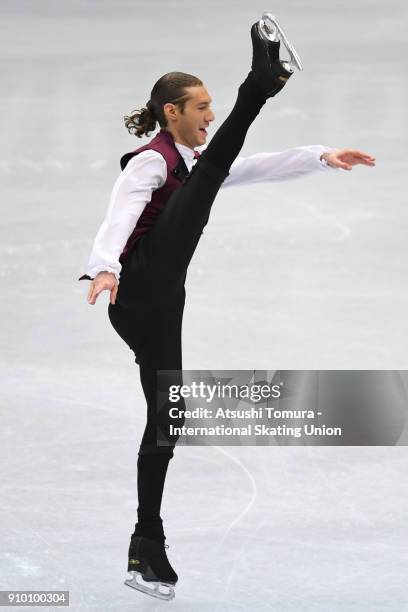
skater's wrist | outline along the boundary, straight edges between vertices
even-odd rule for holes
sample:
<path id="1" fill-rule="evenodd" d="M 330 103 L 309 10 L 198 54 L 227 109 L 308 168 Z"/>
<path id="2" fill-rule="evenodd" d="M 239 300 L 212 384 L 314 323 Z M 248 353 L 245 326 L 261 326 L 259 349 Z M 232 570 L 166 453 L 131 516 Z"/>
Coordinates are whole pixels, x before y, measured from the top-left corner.
<path id="1" fill-rule="evenodd" d="M 116 282 L 118 282 L 118 280 L 117 276 L 113 271 L 105 270 L 103 271 L 101 271 L 96 275 L 94 280 L 96 279 L 107 278 L 111 278 L 115 279 Z"/>
<path id="2" fill-rule="evenodd" d="M 112 269 L 106 264 L 100 264 L 92 269 L 88 269 L 87 273 L 94 281 L 97 277 L 101 278 L 102 275 L 106 275 L 113 276 L 119 283 L 120 270 Z"/>
<path id="3" fill-rule="evenodd" d="M 320 155 L 320 162 L 323 167 L 328 168 L 332 168 L 336 167 L 330 162 L 330 157 L 329 157 L 332 151 L 326 151 Z"/>

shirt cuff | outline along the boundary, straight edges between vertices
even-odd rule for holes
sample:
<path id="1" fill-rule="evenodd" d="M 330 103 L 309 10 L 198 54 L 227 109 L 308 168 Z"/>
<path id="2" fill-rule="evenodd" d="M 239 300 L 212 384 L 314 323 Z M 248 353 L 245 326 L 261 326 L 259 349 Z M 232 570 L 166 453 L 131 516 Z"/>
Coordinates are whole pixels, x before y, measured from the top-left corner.
<path id="1" fill-rule="evenodd" d="M 78 280 L 92 280 L 96 277 L 99 272 L 109 272 L 114 274 L 118 282 L 119 282 L 119 272 L 115 269 L 111 268 L 107 266 L 99 266 L 97 267 L 89 270 L 89 274 L 85 274 L 81 276 Z"/>
<path id="2" fill-rule="evenodd" d="M 319 158 L 319 160 L 321 165 L 326 168 L 331 168 L 331 167 L 323 157 L 322 159 L 320 155 Z M 323 155 L 322 153 L 321 155 Z"/>

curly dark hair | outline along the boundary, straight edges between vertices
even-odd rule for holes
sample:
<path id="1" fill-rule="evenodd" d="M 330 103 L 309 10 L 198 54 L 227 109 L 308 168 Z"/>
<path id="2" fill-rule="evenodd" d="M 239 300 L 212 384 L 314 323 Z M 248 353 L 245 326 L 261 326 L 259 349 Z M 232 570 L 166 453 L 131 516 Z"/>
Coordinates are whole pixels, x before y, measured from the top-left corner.
<path id="1" fill-rule="evenodd" d="M 186 87 L 199 86 L 203 85 L 202 81 L 196 77 L 187 73 L 177 72 L 171 72 L 162 76 L 155 84 L 151 92 L 150 100 L 146 104 L 146 106 L 132 111 L 129 115 L 124 116 L 125 125 L 129 132 L 139 137 L 146 136 L 156 128 L 157 121 L 160 127 L 164 128 L 167 124 L 163 109 L 163 106 L 167 103 L 176 104 L 182 113 L 189 97 L 185 90 Z"/>

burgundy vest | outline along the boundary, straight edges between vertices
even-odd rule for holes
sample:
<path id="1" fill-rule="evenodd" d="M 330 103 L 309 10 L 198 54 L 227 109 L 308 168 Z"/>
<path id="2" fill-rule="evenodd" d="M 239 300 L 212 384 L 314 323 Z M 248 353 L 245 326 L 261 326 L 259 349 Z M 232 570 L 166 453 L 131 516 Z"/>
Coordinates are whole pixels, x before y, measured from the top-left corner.
<path id="1" fill-rule="evenodd" d="M 173 137 L 169 132 L 162 130 L 147 144 L 123 156 L 120 161 L 122 170 L 124 169 L 131 158 L 146 150 L 152 150 L 156 151 L 162 155 L 166 163 L 167 169 L 167 179 L 163 186 L 153 192 L 152 197 L 145 207 L 132 233 L 128 239 L 119 260 L 122 263 L 134 247 L 137 241 L 142 235 L 150 230 L 159 214 L 166 204 L 171 195 L 181 184 L 183 180 L 188 174 L 188 170 L 181 155 L 175 146 Z M 196 157 L 200 155 L 196 152 Z"/>

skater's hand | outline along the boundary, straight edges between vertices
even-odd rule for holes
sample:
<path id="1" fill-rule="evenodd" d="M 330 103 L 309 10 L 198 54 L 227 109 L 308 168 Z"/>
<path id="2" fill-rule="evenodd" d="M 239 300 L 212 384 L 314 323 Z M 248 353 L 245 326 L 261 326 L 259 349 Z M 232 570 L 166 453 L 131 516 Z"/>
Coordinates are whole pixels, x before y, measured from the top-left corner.
<path id="1" fill-rule="evenodd" d="M 352 167 L 359 164 L 370 166 L 375 166 L 375 158 L 365 153 L 359 151 L 348 149 L 339 149 L 334 151 L 322 154 L 320 158 L 325 160 L 329 166 L 346 170 L 352 170 Z"/>
<path id="2" fill-rule="evenodd" d="M 91 283 L 90 286 L 87 299 L 89 304 L 95 305 L 97 298 L 102 291 L 106 290 L 110 290 L 110 303 L 115 304 L 118 287 L 118 282 L 114 274 L 110 272 L 99 272 Z"/>

